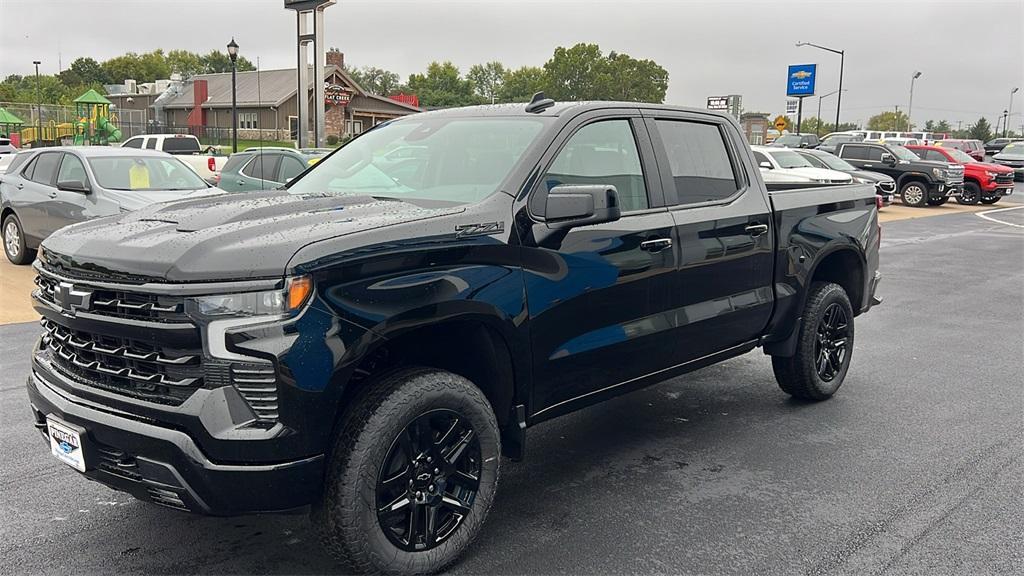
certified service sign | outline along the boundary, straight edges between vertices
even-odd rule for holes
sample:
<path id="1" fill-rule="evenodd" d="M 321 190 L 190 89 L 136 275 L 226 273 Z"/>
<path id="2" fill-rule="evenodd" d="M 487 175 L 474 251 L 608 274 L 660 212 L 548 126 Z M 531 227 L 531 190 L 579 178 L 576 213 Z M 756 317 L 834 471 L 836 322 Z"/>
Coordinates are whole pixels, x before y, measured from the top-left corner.
<path id="1" fill-rule="evenodd" d="M 815 90 L 816 68 L 816 64 L 803 64 L 799 65 L 791 65 L 788 67 L 787 96 L 810 96 L 814 94 Z"/>

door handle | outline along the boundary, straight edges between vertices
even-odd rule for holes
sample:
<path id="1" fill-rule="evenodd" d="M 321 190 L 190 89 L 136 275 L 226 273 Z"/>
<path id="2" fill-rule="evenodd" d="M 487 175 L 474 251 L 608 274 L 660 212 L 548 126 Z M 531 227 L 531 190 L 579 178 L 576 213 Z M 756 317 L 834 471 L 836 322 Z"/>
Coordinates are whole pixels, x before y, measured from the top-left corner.
<path id="1" fill-rule="evenodd" d="M 746 226 L 745 231 L 751 236 L 756 237 L 762 235 L 768 231 L 768 224 L 753 224 Z"/>
<path id="2" fill-rule="evenodd" d="M 15 187 L 19 190 L 25 189 L 24 188 L 24 184 L 19 184 Z"/>
<path id="3" fill-rule="evenodd" d="M 56 198 L 58 195 L 56 191 L 50 191 L 48 194 L 49 198 Z"/>
<path id="4" fill-rule="evenodd" d="M 669 238 L 656 238 L 647 240 L 640 243 L 640 247 L 641 249 L 649 252 L 656 253 L 672 246 L 672 240 Z"/>
<path id="5" fill-rule="evenodd" d="M 238 185 L 243 185 L 246 183 L 242 180 L 237 180 L 236 183 Z"/>

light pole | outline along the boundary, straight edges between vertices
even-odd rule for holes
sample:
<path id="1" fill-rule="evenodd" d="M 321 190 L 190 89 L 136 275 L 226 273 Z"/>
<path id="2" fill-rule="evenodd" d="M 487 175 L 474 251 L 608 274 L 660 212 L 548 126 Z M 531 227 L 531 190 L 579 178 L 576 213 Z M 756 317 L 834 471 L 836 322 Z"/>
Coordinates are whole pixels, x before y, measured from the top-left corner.
<path id="1" fill-rule="evenodd" d="M 1007 113 L 1006 121 L 1004 124 L 1003 137 L 1006 138 L 1009 119 L 1012 111 L 1013 96 L 1019 89 L 1019 87 L 1016 87 L 1011 90 L 1010 95 L 1009 108 L 1008 106 Z"/>
<path id="2" fill-rule="evenodd" d="M 236 86 L 237 58 L 239 47 L 233 37 L 227 47 L 228 54 L 231 61 L 232 69 L 232 149 L 233 153 L 238 153 L 238 124 L 237 109 Z"/>
<path id="3" fill-rule="evenodd" d="M 819 96 L 817 116 L 817 120 L 816 135 L 820 137 L 821 115 L 821 107 L 822 99 L 829 96 L 845 91 L 840 89 L 841 90 L 836 90 L 824 95 Z M 835 131 L 838 131 L 838 125 L 836 125 Z"/>
<path id="4" fill-rule="evenodd" d="M 911 116 L 912 112 L 913 92 L 914 84 L 915 80 L 921 76 L 923 72 L 915 71 L 912 76 L 911 80 L 910 89 L 908 108 L 907 130 L 908 132 L 912 129 Z"/>
<path id="5" fill-rule="evenodd" d="M 797 47 L 804 46 L 809 46 L 813 47 L 840 55 L 840 69 L 838 91 L 836 114 L 835 130 L 839 131 L 843 75 L 845 52 L 844 50 L 838 50 L 811 43 L 807 42 L 799 42 L 795 44 Z"/>
<path id="6" fill-rule="evenodd" d="M 42 61 L 33 61 L 35 68 L 37 116 L 37 131 L 35 140 L 33 147 L 37 145 L 41 145 L 42 137 L 41 101 L 39 67 Z"/>
<path id="7" fill-rule="evenodd" d="M 1009 120 L 1009 109 L 1004 109 L 1002 114 L 1003 126 L 1003 132 L 1005 138 L 1007 133 L 1007 128 Z M 998 134 L 998 123 L 997 125 L 996 133 Z"/>

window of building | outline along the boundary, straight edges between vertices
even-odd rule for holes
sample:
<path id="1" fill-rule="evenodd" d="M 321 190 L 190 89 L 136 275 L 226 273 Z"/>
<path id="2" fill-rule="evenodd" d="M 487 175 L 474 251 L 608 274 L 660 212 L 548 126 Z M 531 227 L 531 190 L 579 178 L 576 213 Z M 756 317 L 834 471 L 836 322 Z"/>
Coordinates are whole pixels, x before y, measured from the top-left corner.
<path id="1" fill-rule="evenodd" d="M 243 112 L 238 114 L 239 129 L 258 129 L 258 113 L 254 112 Z"/>
<path id="2" fill-rule="evenodd" d="M 543 179 L 548 190 L 559 185 L 615 185 L 622 209 L 628 211 L 647 209 L 649 205 L 638 149 L 628 120 L 597 121 L 582 128 L 572 136 L 559 153 Z"/>
<path id="3" fill-rule="evenodd" d="M 689 204 L 722 200 L 734 195 L 739 188 L 730 156 L 721 131 L 717 125 L 685 121 L 657 120 L 658 131 L 662 139 L 675 185 L 679 204 Z"/>
<path id="4" fill-rule="evenodd" d="M 356 135 L 362 132 L 362 120 L 346 120 L 346 133 L 352 135 Z"/>

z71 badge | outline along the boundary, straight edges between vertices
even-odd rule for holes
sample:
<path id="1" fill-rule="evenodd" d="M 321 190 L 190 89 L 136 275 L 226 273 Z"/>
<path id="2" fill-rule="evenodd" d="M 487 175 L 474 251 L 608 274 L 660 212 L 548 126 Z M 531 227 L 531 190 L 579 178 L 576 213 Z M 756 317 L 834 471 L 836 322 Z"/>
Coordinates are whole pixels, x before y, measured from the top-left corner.
<path id="1" fill-rule="evenodd" d="M 504 232 L 504 222 L 489 222 L 487 223 L 478 223 L 457 225 L 455 229 L 457 238 L 470 237 L 468 236 L 490 235 Z"/>

